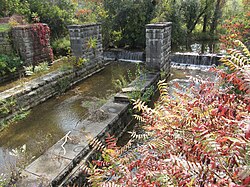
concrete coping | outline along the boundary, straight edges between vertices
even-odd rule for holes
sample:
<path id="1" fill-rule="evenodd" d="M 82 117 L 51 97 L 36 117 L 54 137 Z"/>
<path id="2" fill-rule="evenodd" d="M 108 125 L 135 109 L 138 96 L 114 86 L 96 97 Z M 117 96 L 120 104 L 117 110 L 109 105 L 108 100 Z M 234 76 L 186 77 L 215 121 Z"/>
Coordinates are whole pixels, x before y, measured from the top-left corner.
<path id="1" fill-rule="evenodd" d="M 70 29 L 84 28 L 86 27 L 97 26 L 101 25 L 101 23 L 85 23 L 87 24 L 78 25 L 74 24 L 76 25 L 68 25 L 67 28 Z"/>
<path id="2" fill-rule="evenodd" d="M 159 29 L 172 26 L 172 22 L 159 22 L 161 23 L 157 23 L 147 24 L 146 27 L 148 29 Z"/>

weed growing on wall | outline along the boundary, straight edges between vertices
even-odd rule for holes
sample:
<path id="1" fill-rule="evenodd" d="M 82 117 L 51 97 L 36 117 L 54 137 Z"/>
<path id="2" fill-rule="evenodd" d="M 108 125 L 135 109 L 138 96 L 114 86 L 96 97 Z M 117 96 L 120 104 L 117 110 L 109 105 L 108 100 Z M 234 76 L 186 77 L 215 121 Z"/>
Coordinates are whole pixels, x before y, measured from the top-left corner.
<path id="1" fill-rule="evenodd" d="M 69 77 L 67 77 L 60 79 L 56 84 L 56 89 L 58 93 L 59 91 L 59 94 L 63 94 L 69 87 L 70 85 L 70 81 Z"/>
<path id="2" fill-rule="evenodd" d="M 43 73 L 49 71 L 49 67 L 47 62 L 42 62 L 44 63 L 40 63 L 40 64 L 33 67 L 34 66 L 24 66 L 25 74 L 28 76 L 30 76 Z"/>
<path id="3" fill-rule="evenodd" d="M 11 97 L 10 99 L 0 100 L 0 116 L 8 114 L 12 112 L 13 109 L 14 111 L 14 107 L 16 106 L 16 101 L 15 99 Z"/>
<path id="4" fill-rule="evenodd" d="M 97 47 L 97 38 L 93 37 L 90 37 L 87 43 L 88 50 L 89 49 L 96 49 Z"/>

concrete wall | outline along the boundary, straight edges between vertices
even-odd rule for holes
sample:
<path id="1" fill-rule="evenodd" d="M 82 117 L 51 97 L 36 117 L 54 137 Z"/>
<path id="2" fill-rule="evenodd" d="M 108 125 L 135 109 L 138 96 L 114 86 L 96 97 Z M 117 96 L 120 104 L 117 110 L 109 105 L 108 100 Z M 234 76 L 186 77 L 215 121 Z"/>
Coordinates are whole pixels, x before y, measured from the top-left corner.
<path id="1" fill-rule="evenodd" d="M 10 35 L 11 33 L 7 31 L 8 32 L 0 32 L 0 54 L 11 54 L 13 52 L 12 48 L 11 39 L 11 35 Z"/>
<path id="2" fill-rule="evenodd" d="M 168 22 L 164 23 L 150 24 L 146 25 L 146 67 L 151 70 L 158 70 L 156 71 L 162 70 L 166 72 L 167 73 L 169 73 L 170 69 L 170 60 L 169 58 L 171 50 L 171 32 L 172 24 L 171 22 Z"/>
<path id="3" fill-rule="evenodd" d="M 46 33 L 46 39 L 49 41 L 44 45 L 42 45 L 38 36 L 33 31 L 36 26 L 36 24 L 31 24 L 33 25 L 28 24 L 30 25 L 21 25 L 17 26 L 12 29 L 12 38 L 14 46 L 14 47 L 24 61 L 24 65 L 37 65 L 38 63 L 47 61 L 48 62 L 52 62 L 53 58 L 53 54 L 51 50 L 49 39 L 49 32 Z M 44 24 L 43 24 L 45 28 L 48 25 Z"/>
<path id="4" fill-rule="evenodd" d="M 102 36 L 101 31 L 101 24 L 100 24 L 92 23 L 94 24 L 76 25 L 72 25 L 68 26 L 68 28 L 70 35 L 71 49 L 74 56 L 88 59 L 91 61 L 99 62 L 103 60 Z"/>

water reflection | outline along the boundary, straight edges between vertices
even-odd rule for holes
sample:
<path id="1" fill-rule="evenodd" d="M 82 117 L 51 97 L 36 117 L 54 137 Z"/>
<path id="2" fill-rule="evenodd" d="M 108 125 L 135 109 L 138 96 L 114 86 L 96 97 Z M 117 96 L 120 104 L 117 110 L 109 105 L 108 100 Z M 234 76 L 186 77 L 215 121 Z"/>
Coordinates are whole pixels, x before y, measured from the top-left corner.
<path id="1" fill-rule="evenodd" d="M 173 46 L 172 51 L 175 52 L 192 52 L 202 54 L 207 54 L 211 53 L 218 54 L 222 54 L 226 52 L 220 48 L 220 42 L 218 41 L 194 41 L 192 42 L 188 42 L 184 45 Z"/>
<path id="2" fill-rule="evenodd" d="M 129 68 L 132 73 L 136 69 L 134 64 L 129 63 L 113 62 L 113 63 L 100 72 L 90 77 L 61 96 L 53 98 L 33 108 L 29 116 L 25 119 L 11 126 L 0 133 L 0 171 L 3 171 L 3 166 L 6 161 L 5 157 L 12 157 L 7 154 L 11 149 L 15 149 L 25 144 L 27 145 L 27 153 L 32 157 L 37 157 L 61 138 L 81 120 L 85 118 L 88 114 L 88 107 L 85 103 L 91 102 L 94 103 L 99 100 L 107 99 L 111 94 L 115 93 L 115 87 L 112 83 L 112 80 L 118 79 L 120 75 L 126 75 Z"/>

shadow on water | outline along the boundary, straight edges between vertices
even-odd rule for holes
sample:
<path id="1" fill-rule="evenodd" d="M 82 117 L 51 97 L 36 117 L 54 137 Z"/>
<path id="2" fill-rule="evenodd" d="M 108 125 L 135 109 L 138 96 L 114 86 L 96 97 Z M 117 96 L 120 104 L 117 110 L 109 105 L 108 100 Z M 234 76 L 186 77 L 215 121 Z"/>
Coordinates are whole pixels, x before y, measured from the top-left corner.
<path id="1" fill-rule="evenodd" d="M 103 104 L 110 96 L 116 92 L 115 87 L 112 81 L 117 79 L 122 75 L 127 75 L 128 68 L 132 73 L 135 72 L 136 66 L 130 63 L 113 62 L 104 69 L 104 70 L 94 75 L 83 81 L 62 95 L 51 99 L 33 108 L 30 114 L 27 118 L 12 125 L 0 133 L 0 171 L 3 171 L 6 166 L 7 162 L 11 162 L 16 159 L 9 155 L 9 151 L 20 147 L 25 144 L 27 148 L 27 153 L 32 156 L 37 157 L 43 153 L 46 149 L 50 147 L 66 134 L 69 131 L 80 121 L 88 116 L 90 108 L 94 108 Z"/>

